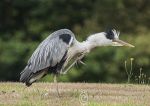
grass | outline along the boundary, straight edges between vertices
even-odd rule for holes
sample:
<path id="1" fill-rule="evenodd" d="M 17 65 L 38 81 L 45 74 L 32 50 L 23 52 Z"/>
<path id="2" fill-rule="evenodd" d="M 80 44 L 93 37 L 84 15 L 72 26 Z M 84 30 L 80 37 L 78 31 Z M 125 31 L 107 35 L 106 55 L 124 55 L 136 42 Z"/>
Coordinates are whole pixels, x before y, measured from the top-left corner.
<path id="1" fill-rule="evenodd" d="M 52 83 L 36 83 L 34 84 L 30 87 L 26 87 L 22 84 L 21 83 L 1 82 L 0 85 L 0 106 L 150 106 L 150 101 L 149 103 L 150 97 L 150 86 L 146 85 L 142 85 L 124 84 L 111 84 L 81 83 L 60 83 L 58 84 L 61 97 L 58 97 L 57 93 L 56 92 L 56 85 Z"/>

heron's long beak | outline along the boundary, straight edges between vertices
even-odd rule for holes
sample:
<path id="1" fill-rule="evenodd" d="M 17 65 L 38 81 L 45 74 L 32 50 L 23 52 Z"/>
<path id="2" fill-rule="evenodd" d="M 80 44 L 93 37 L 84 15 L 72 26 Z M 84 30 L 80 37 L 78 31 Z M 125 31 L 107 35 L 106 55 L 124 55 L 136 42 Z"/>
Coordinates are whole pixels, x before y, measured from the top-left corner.
<path id="1" fill-rule="evenodd" d="M 123 41 L 118 39 L 114 39 L 113 42 L 114 46 L 124 46 L 135 47 L 135 46 Z"/>

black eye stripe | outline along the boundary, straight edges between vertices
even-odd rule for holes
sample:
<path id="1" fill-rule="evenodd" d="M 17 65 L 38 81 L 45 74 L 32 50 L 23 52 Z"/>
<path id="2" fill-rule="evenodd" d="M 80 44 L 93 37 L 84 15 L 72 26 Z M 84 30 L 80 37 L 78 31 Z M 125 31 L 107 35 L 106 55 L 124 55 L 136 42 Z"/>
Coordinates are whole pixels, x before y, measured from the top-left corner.
<path id="1" fill-rule="evenodd" d="M 106 38 L 111 40 L 114 39 L 114 35 L 115 36 L 112 30 L 113 29 L 107 29 L 109 30 L 105 31 L 106 35 L 105 33 Z"/>

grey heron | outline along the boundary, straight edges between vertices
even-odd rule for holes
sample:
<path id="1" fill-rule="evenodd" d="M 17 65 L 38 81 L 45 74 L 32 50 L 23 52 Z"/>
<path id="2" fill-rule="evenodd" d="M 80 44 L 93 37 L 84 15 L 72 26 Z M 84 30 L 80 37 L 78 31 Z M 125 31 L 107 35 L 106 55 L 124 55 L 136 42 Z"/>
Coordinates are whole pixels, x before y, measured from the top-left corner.
<path id="1" fill-rule="evenodd" d="M 51 73 L 55 75 L 64 74 L 78 61 L 79 61 L 82 63 L 84 62 L 80 61 L 85 55 L 85 54 L 89 53 L 92 49 L 98 46 L 125 46 L 134 47 L 134 46 L 130 44 L 119 39 L 119 36 L 120 32 L 115 30 L 116 29 L 111 29 L 104 32 L 102 32 L 90 35 L 85 41 L 81 42 L 77 41 L 73 32 L 68 29 L 61 29 L 56 31 L 51 34 L 42 42 L 41 43 L 34 52 L 28 61 L 28 62 L 26 66 L 22 72 L 21 71 L 20 81 L 24 83 L 28 86 L 29 86 L 34 82 L 35 82 L 46 75 L 46 74 Z M 72 60 L 74 60 L 73 61 L 70 66 L 69 62 Z M 55 76 L 55 80 L 56 82 L 56 78 Z"/>

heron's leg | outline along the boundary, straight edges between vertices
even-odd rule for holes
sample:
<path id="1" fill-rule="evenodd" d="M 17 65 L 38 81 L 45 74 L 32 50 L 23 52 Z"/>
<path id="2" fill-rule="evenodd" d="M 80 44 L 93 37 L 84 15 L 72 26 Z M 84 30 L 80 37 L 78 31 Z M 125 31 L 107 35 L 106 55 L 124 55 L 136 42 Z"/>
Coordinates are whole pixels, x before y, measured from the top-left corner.
<path id="1" fill-rule="evenodd" d="M 70 69 L 73 65 L 76 65 L 74 64 L 78 61 L 74 61 L 65 71 L 60 74 L 66 74 Z"/>
<path id="2" fill-rule="evenodd" d="M 77 63 L 79 61 L 81 64 L 86 65 L 85 63 L 80 60 L 84 57 L 84 54 L 83 54 L 75 60 L 63 73 L 60 74 L 65 74 L 69 71 L 71 67 Z"/>
<path id="3" fill-rule="evenodd" d="M 59 98 L 60 96 L 60 94 L 58 88 L 57 75 L 55 73 L 54 78 L 54 82 L 56 86 L 56 91 Z"/>

